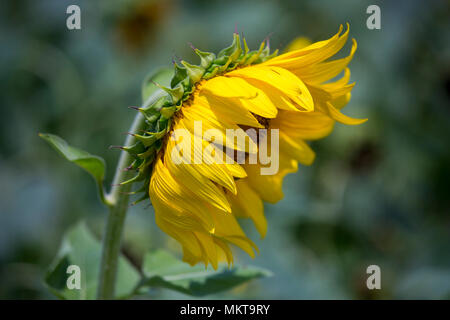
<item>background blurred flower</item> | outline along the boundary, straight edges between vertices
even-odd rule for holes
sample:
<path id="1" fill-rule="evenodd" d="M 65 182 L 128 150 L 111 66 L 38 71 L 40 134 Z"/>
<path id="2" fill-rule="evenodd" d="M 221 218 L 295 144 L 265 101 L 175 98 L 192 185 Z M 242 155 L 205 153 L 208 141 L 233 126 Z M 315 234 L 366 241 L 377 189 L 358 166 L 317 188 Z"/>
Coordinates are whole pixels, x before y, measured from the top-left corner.
<path id="1" fill-rule="evenodd" d="M 303 48 L 306 47 L 311 44 L 311 40 L 309 38 L 303 37 L 297 37 L 288 44 L 285 49 L 286 52 L 298 50 Z"/>

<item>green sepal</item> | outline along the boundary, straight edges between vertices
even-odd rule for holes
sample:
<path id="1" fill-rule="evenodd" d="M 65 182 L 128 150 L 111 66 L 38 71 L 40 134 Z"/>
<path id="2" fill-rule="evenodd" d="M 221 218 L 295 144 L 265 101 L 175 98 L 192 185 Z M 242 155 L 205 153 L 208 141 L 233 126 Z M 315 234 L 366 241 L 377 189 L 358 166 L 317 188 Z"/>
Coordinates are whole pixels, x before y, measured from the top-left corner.
<path id="1" fill-rule="evenodd" d="M 217 68 L 218 69 L 218 73 L 222 73 L 228 70 L 229 65 L 230 65 L 233 60 L 232 56 L 228 57 L 227 61 L 224 65 Z"/>
<path id="2" fill-rule="evenodd" d="M 187 78 L 187 72 L 185 68 L 181 67 L 175 62 L 174 63 L 174 75 L 170 83 L 172 88 L 174 87 Z"/>
<path id="3" fill-rule="evenodd" d="M 203 77 L 204 79 L 208 79 L 212 78 L 217 75 L 218 71 L 218 67 L 220 67 L 216 65 L 216 67 L 211 70 L 213 71 L 208 71 Z"/>
<path id="4" fill-rule="evenodd" d="M 144 159 L 139 157 L 138 155 L 136 158 L 135 156 L 135 159 L 129 167 L 130 170 L 138 170 L 139 166 L 144 162 Z"/>
<path id="5" fill-rule="evenodd" d="M 245 37 L 243 37 L 244 49 L 244 56 L 243 54 L 244 58 L 248 53 L 250 51 L 247 44 Z"/>
<path id="6" fill-rule="evenodd" d="M 166 86 L 170 85 L 170 82 L 173 77 L 174 73 L 171 68 L 160 68 L 148 75 L 147 75 L 144 81 L 143 80 L 141 91 L 143 104 L 145 105 L 149 104 L 153 104 L 155 96 L 163 96 L 164 92 L 160 91 L 158 87 L 155 83 Z M 150 96 L 153 98 L 149 100 Z"/>
<path id="7" fill-rule="evenodd" d="M 246 61 L 244 63 L 245 66 L 247 66 L 255 62 L 259 57 L 263 51 L 265 46 L 265 41 L 263 41 L 260 46 L 258 51 L 252 51 L 248 53 L 248 57 Z"/>
<path id="8" fill-rule="evenodd" d="M 145 179 L 150 175 L 150 165 L 153 161 L 154 159 L 152 158 L 150 158 L 141 164 L 142 169 L 139 169 L 138 173 L 133 177 L 128 180 L 125 181 L 120 183 L 119 185 L 125 185 L 144 180 Z"/>
<path id="9" fill-rule="evenodd" d="M 181 62 L 186 69 L 188 77 L 189 77 L 191 85 L 192 84 L 194 84 L 201 80 L 202 77 L 205 72 L 205 68 L 198 66 L 190 64 L 189 63 L 185 61 L 181 61 Z"/>
<path id="10" fill-rule="evenodd" d="M 156 147 L 154 143 L 153 145 L 152 145 L 144 152 L 137 155 L 139 158 L 144 159 L 149 157 L 154 153 L 156 152 Z"/>
<path id="11" fill-rule="evenodd" d="M 162 138 L 165 134 L 166 133 L 165 130 L 163 131 L 153 133 L 151 132 L 146 132 L 147 135 L 132 134 L 135 138 L 144 144 L 145 147 L 148 147 L 155 143 L 157 140 Z"/>
<path id="12" fill-rule="evenodd" d="M 241 46 L 239 34 L 235 33 L 233 33 L 233 40 L 232 44 L 228 47 L 220 51 L 218 55 L 218 58 L 226 56 L 229 57 L 233 57 L 233 59 L 234 59 L 238 58 L 242 51 Z"/>
<path id="13" fill-rule="evenodd" d="M 221 56 L 223 57 L 218 57 L 215 61 L 214 59 L 213 67 L 219 67 L 225 65 L 227 63 L 229 56 Z"/>
<path id="14" fill-rule="evenodd" d="M 131 203 L 132 206 L 133 204 L 133 206 L 139 203 L 148 199 L 149 197 L 147 193 L 144 193 L 141 197 Z M 146 191 L 141 191 L 144 192 Z M 145 189 L 147 189 L 146 187 Z"/>
<path id="15" fill-rule="evenodd" d="M 138 194 L 142 192 L 146 192 L 146 193 L 148 192 L 149 180 L 148 178 L 148 182 L 147 180 L 141 187 L 136 190 L 129 193 L 131 195 Z M 147 196 L 149 195 L 145 194 L 146 197 L 149 197 Z"/>
<path id="16" fill-rule="evenodd" d="M 174 88 L 170 88 L 162 86 L 157 84 L 161 89 L 167 92 L 172 99 L 172 103 L 175 104 L 183 97 L 184 89 L 184 87 L 183 86 L 179 84 Z"/>
<path id="17" fill-rule="evenodd" d="M 264 61 L 271 59 L 277 56 L 279 52 L 279 49 L 276 49 L 274 52 L 264 57 Z"/>
<path id="18" fill-rule="evenodd" d="M 173 106 L 169 107 L 165 107 L 160 110 L 162 116 L 168 119 L 170 119 L 175 112 L 177 111 L 177 107 L 175 106 Z"/>
<path id="19" fill-rule="evenodd" d="M 172 104 L 171 100 L 173 100 L 167 96 L 164 96 L 157 100 L 155 103 L 145 107 L 137 108 L 138 111 L 141 112 L 148 122 L 154 122 L 159 118 L 160 114 L 160 110 L 166 105 L 170 105 Z"/>
<path id="20" fill-rule="evenodd" d="M 137 155 L 145 151 L 146 149 L 146 147 L 140 142 L 138 142 L 133 145 L 128 147 L 120 147 L 120 149 L 134 155 Z"/>
<path id="21" fill-rule="evenodd" d="M 214 53 L 207 52 L 203 52 L 197 49 L 194 50 L 194 51 L 200 58 L 201 59 L 200 66 L 205 69 L 208 69 L 214 60 L 215 60 L 216 56 Z"/>

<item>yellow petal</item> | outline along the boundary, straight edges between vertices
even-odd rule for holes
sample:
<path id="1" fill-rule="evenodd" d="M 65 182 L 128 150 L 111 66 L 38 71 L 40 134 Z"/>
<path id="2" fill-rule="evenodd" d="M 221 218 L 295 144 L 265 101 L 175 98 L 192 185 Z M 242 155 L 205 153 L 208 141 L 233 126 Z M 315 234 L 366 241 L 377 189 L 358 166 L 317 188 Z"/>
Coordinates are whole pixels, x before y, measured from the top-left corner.
<path id="1" fill-rule="evenodd" d="M 230 214 L 224 214 L 213 209 L 213 214 L 214 222 L 217 227 L 214 233 L 214 237 L 221 239 L 236 245 L 249 254 L 254 259 L 254 250 L 258 250 L 255 244 L 251 240 L 247 238 L 244 232 L 238 223 L 234 215 Z"/>
<path id="2" fill-rule="evenodd" d="M 219 188 L 212 182 L 198 171 L 194 165 L 193 167 L 193 162 L 189 163 L 175 163 L 173 157 L 173 148 L 183 148 L 183 150 L 190 149 L 188 148 L 195 144 L 192 141 L 191 146 L 180 147 L 184 142 L 179 142 L 175 143 L 172 139 L 169 139 L 166 151 L 164 157 L 164 163 L 170 171 L 172 175 L 176 178 L 179 184 L 196 195 L 197 197 L 226 212 L 231 212 L 231 209 L 221 188 Z M 198 168 L 205 170 L 206 164 L 199 164 Z M 195 137 L 191 136 L 193 141 Z M 201 153 L 203 151 L 197 151 Z"/>
<path id="3" fill-rule="evenodd" d="M 217 126 L 216 127 L 213 118 L 206 118 L 202 117 L 196 118 L 191 117 L 191 115 L 186 115 L 186 118 L 180 119 L 178 123 L 184 128 L 188 130 L 194 137 L 202 139 L 208 135 L 205 133 L 217 133 L 221 145 L 228 148 L 237 150 L 243 152 L 253 153 L 257 152 L 257 146 L 250 137 L 246 134 L 244 130 L 237 126 L 232 126 L 228 128 Z M 227 129 L 231 129 L 238 134 L 238 138 L 236 139 L 227 138 Z M 200 121 L 197 124 L 197 131 L 196 128 L 196 121 Z M 193 109 L 197 106 L 192 106 Z"/>
<path id="4" fill-rule="evenodd" d="M 212 94 L 206 91 L 204 91 L 194 99 L 194 102 L 207 107 L 211 109 L 220 119 L 240 125 L 244 125 L 259 128 L 263 127 L 251 113 L 244 107 L 239 103 L 235 102 L 239 100 L 233 100 L 219 97 Z"/>
<path id="5" fill-rule="evenodd" d="M 226 164 L 226 168 L 234 177 L 239 178 L 245 178 L 247 175 L 245 171 L 241 165 L 237 163 L 234 163 L 230 164 Z"/>
<path id="6" fill-rule="evenodd" d="M 233 78 L 221 76 L 216 77 L 208 80 L 201 86 L 200 92 L 206 91 L 214 95 L 219 97 L 232 98 L 249 98 L 256 97 L 257 93 L 254 87 L 253 87 L 242 79 L 238 78 Z"/>
<path id="7" fill-rule="evenodd" d="M 339 110 L 346 106 L 350 100 L 351 98 L 351 94 L 350 92 L 337 98 L 329 102 L 335 107 L 335 108 Z"/>
<path id="8" fill-rule="evenodd" d="M 280 150 L 282 150 L 289 156 L 297 160 L 304 165 L 311 165 L 315 158 L 315 154 L 313 150 L 301 139 L 294 139 L 285 134 L 280 131 Z"/>
<path id="9" fill-rule="evenodd" d="M 350 84 L 346 85 L 338 85 L 335 83 L 326 83 L 328 84 L 316 85 L 308 84 L 309 89 L 315 98 L 319 100 L 326 101 L 336 99 L 351 92 L 351 91 L 355 85 L 355 83 Z"/>
<path id="10" fill-rule="evenodd" d="M 327 62 L 316 64 L 302 68 L 291 71 L 295 74 L 300 77 L 304 81 L 308 83 L 314 83 L 318 84 L 329 80 L 335 77 L 345 69 L 352 59 L 357 48 L 357 44 L 355 39 L 353 39 L 353 43 L 350 55 L 345 58 Z"/>
<path id="11" fill-rule="evenodd" d="M 296 58 L 312 53 L 321 49 L 334 42 L 339 39 L 339 37 L 343 29 L 341 24 L 339 30 L 334 36 L 327 40 L 319 41 L 307 46 L 294 51 L 290 51 L 281 55 L 275 57 L 264 63 L 271 65 L 285 61 L 291 61 Z"/>
<path id="12" fill-rule="evenodd" d="M 205 255 L 204 261 L 206 261 L 205 266 L 207 266 L 207 262 L 208 260 L 216 271 L 218 267 L 218 259 L 217 248 L 212 236 L 208 234 L 201 232 L 194 232 L 195 235 L 200 243 L 203 250 L 203 254 Z"/>
<path id="13" fill-rule="evenodd" d="M 235 216 L 245 218 L 250 218 L 254 221 L 255 226 L 262 237 L 265 237 L 267 230 L 267 221 L 264 215 L 264 210 L 263 203 L 259 196 L 248 184 L 245 179 L 241 179 L 236 182 L 237 187 L 238 191 L 236 195 L 228 194 L 227 195 L 232 207 L 232 212 Z"/>
<path id="14" fill-rule="evenodd" d="M 254 86 L 262 90 L 266 96 L 270 99 L 273 105 L 278 109 L 284 110 L 299 111 L 299 107 L 288 97 L 284 93 L 270 85 L 262 81 L 248 78 L 247 81 Z"/>
<path id="15" fill-rule="evenodd" d="M 274 66 L 259 65 L 235 70 L 227 74 L 227 76 L 240 77 L 254 79 L 262 81 L 284 93 L 285 94 L 302 108 L 308 111 L 314 110 L 314 103 L 311 95 L 305 84 L 296 75 L 285 69 Z"/>
<path id="16" fill-rule="evenodd" d="M 326 114 L 321 112 L 300 112 L 280 111 L 278 117 L 271 122 L 271 127 L 280 129 L 280 133 L 283 132 L 292 137 L 297 137 L 306 140 L 314 140 L 322 138 L 328 135 L 332 131 L 334 124 L 334 120 Z"/>
<path id="17" fill-rule="evenodd" d="M 308 88 L 316 99 L 324 101 L 335 100 L 350 93 L 355 84 L 348 84 L 350 77 L 350 70 L 346 68 L 343 77 L 333 82 L 322 84 L 317 84 L 307 83 Z"/>
<path id="18" fill-rule="evenodd" d="M 335 37 L 325 42 L 316 45 L 313 50 L 306 48 L 300 50 L 300 52 L 310 51 L 305 54 L 303 53 L 294 57 L 294 52 L 287 53 L 276 58 L 267 61 L 262 64 L 267 65 L 279 66 L 290 70 L 294 70 L 308 66 L 317 63 L 324 61 L 337 53 L 344 45 L 347 40 L 349 32 L 349 27 L 347 23 L 347 31 L 341 36 Z"/>
<path id="19" fill-rule="evenodd" d="M 201 141 L 202 145 L 203 163 L 197 164 L 190 164 L 199 174 L 212 181 L 226 188 L 233 193 L 237 193 L 236 187 L 233 176 L 228 169 L 226 163 L 226 155 L 221 151 L 216 149 L 217 153 L 218 152 L 222 154 L 218 157 L 223 159 L 223 163 L 216 163 L 214 158 L 205 150 L 207 145 L 210 143 L 203 140 Z M 194 140 L 201 138 L 195 137 Z M 200 145 L 200 142 L 194 145 Z"/>
<path id="20" fill-rule="evenodd" d="M 155 164 L 149 186 L 149 194 L 151 201 L 156 203 L 158 207 L 157 209 L 159 213 L 163 213 L 166 206 L 169 213 L 171 209 L 172 209 L 181 214 L 188 215 L 194 215 L 201 222 L 204 227 L 204 229 L 209 231 L 214 229 L 214 224 L 211 216 L 209 212 L 205 207 L 205 203 L 200 200 L 195 194 L 175 180 L 168 170 L 164 165 L 160 159 L 158 159 Z"/>
<path id="21" fill-rule="evenodd" d="M 231 251 L 227 243 L 224 241 L 215 237 L 213 238 L 214 242 L 221 248 L 224 253 L 226 257 L 227 262 L 229 267 L 233 264 L 233 256 Z"/>
<path id="22" fill-rule="evenodd" d="M 279 157 L 279 170 L 277 174 L 273 175 L 261 175 L 261 166 L 258 164 L 248 164 L 244 165 L 244 169 L 246 170 L 248 177 L 247 177 L 249 185 L 260 195 L 263 200 L 274 204 L 283 198 L 282 182 L 286 174 L 296 172 L 298 168 L 298 164 L 297 161 L 288 156 L 280 150 Z"/>
<path id="23" fill-rule="evenodd" d="M 198 262 L 202 255 L 202 250 L 195 235 L 190 231 L 184 231 L 168 223 L 162 219 L 160 214 L 155 214 L 155 219 L 156 223 L 160 229 L 178 241 L 182 245 L 185 256 L 188 260 L 182 259 L 184 260 L 192 264 L 192 265 Z"/>
<path id="24" fill-rule="evenodd" d="M 363 123 L 367 121 L 368 120 L 367 118 L 363 119 L 361 119 L 353 118 L 343 114 L 330 103 L 328 102 L 325 107 L 328 112 L 329 116 L 335 120 L 344 124 L 351 125 L 358 125 Z"/>
<path id="25" fill-rule="evenodd" d="M 153 197 L 152 204 L 155 210 L 158 214 L 162 214 L 159 216 L 168 223 L 180 229 L 190 230 L 188 231 L 197 230 L 201 231 L 205 230 L 204 225 L 202 225 L 200 221 L 194 216 L 188 213 L 184 213 L 176 210 L 168 206 L 161 201 L 157 197 Z M 212 225 L 209 229 L 213 230 L 214 228 Z"/>
<path id="26" fill-rule="evenodd" d="M 257 96 L 252 98 L 246 99 L 239 99 L 240 103 L 248 110 L 254 114 L 258 115 L 267 119 L 271 119 L 276 117 L 278 111 L 276 107 L 264 91 L 259 89 L 260 88 L 254 87 L 257 91 Z"/>

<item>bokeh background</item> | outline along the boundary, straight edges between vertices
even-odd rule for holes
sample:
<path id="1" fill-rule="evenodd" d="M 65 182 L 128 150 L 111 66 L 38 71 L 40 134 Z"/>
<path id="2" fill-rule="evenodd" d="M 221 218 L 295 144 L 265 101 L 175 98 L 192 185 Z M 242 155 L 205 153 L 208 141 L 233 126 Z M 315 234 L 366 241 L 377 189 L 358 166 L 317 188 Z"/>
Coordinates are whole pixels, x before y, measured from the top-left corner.
<path id="1" fill-rule="evenodd" d="M 335 299 L 450 298 L 450 103 L 450 14 L 448 1 L 347 1 L 173 0 L 160 1 L 114 0 L 85 1 L 65 0 L 9 0 L 0 5 L 0 298 L 53 298 L 41 281 L 46 269 L 55 255 L 64 230 L 83 218 L 99 236 L 107 213 L 99 203 L 93 181 L 86 173 L 61 158 L 38 137 L 37 132 L 49 132 L 60 135 L 72 144 L 106 158 L 109 184 L 119 153 L 107 147 L 121 143 L 135 113 L 126 106 L 140 104 L 140 85 L 146 74 L 159 67 L 170 65 L 173 55 L 197 62 L 187 41 L 202 49 L 216 51 L 229 44 L 236 24 L 254 48 L 270 33 L 272 47 L 284 48 L 294 37 L 305 36 L 315 41 L 325 39 L 336 33 L 340 24 L 351 23 L 351 36 L 358 40 L 358 50 L 351 64 L 352 80 L 356 81 L 352 100 L 344 112 L 350 116 L 370 118 L 364 125 L 353 127 L 338 125 L 332 135 L 313 144 L 318 158 L 313 165 L 287 177 L 284 186 L 285 198 L 279 204 L 265 206 L 270 230 L 262 242 L 249 222 L 243 225 L 262 252 L 254 261 L 237 251 L 238 263 L 256 265 L 272 270 L 275 275 L 208 298 Z M 178 254 L 181 249 L 155 226 L 152 208 L 142 203 L 130 209 L 125 230 L 124 250 L 138 265 L 144 251 L 163 246 Z M 380 265 L 382 274 L 382 289 L 370 291 L 366 288 L 366 267 L 372 264 Z M 77 3 L 81 8 L 81 30 L 69 31 L 66 27 L 66 7 Z M 381 30 L 368 30 L 366 9 L 372 3 L 381 7 Z M 182 295 L 156 289 L 149 298 L 186 298 Z"/>

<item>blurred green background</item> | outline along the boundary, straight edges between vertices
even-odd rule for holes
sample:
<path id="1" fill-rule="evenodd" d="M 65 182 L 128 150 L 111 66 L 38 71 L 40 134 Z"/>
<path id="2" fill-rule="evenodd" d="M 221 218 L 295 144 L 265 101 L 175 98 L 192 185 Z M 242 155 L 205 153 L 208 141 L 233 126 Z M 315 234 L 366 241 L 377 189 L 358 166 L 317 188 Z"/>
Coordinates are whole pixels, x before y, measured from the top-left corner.
<path id="1" fill-rule="evenodd" d="M 169 66 L 174 55 L 198 62 L 187 42 L 201 49 L 217 51 L 231 42 L 235 23 L 253 49 L 270 33 L 272 47 L 284 48 L 295 36 L 306 36 L 315 41 L 325 39 L 336 33 L 340 24 L 350 23 L 352 36 L 358 40 L 358 50 L 350 66 L 355 87 L 352 100 L 344 111 L 347 115 L 370 118 L 366 124 L 354 127 L 338 125 L 332 135 L 313 144 L 318 160 L 310 167 L 301 167 L 298 173 L 286 177 L 284 186 L 285 198 L 279 204 L 265 206 L 270 228 L 263 242 L 247 220 L 242 223 L 262 253 L 253 260 L 236 250 L 238 263 L 259 265 L 274 271 L 274 277 L 257 281 L 209 298 L 334 299 L 361 298 L 375 299 L 394 298 L 450 298 L 450 103 L 450 9 L 447 1 L 269 1 L 247 0 L 232 1 L 198 0 L 139 1 L 11 0 L 0 3 L 0 298 L 53 298 L 42 283 L 43 274 L 55 255 L 64 231 L 79 220 L 86 219 L 93 230 L 100 236 L 107 211 L 98 202 L 94 183 L 88 175 L 64 160 L 39 139 L 37 132 L 49 132 L 63 136 L 70 144 L 106 158 L 109 184 L 119 153 L 107 147 L 121 143 L 135 113 L 126 107 L 140 104 L 140 85 L 146 74 L 161 66 Z M 152 208 L 142 203 L 129 211 L 125 232 L 124 251 L 138 265 L 144 251 L 165 246 L 178 254 L 181 249 L 155 226 Z M 382 290 L 366 289 L 366 267 L 372 264 L 381 266 Z M 69 31 L 66 27 L 66 7 L 77 3 L 81 9 L 81 30 Z M 372 3 L 381 7 L 381 30 L 368 30 L 366 9 Z M 186 298 L 182 295 L 155 289 L 149 298 Z"/>

